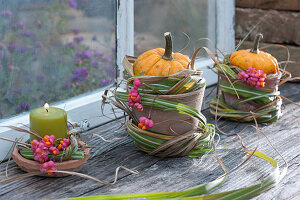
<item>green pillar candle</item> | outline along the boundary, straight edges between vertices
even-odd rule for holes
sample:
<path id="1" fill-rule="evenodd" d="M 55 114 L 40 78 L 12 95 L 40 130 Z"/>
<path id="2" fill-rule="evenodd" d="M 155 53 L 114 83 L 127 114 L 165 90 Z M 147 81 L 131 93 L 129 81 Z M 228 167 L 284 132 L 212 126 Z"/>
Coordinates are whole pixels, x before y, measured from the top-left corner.
<path id="1" fill-rule="evenodd" d="M 54 135 L 56 139 L 59 138 L 67 138 L 67 114 L 65 110 L 58 108 L 53 107 L 49 107 L 49 104 L 46 103 L 44 107 L 45 108 L 38 108 L 30 112 L 30 127 L 31 131 L 32 131 L 43 137 L 46 135 Z M 31 139 L 34 139 L 34 136 L 31 136 Z"/>

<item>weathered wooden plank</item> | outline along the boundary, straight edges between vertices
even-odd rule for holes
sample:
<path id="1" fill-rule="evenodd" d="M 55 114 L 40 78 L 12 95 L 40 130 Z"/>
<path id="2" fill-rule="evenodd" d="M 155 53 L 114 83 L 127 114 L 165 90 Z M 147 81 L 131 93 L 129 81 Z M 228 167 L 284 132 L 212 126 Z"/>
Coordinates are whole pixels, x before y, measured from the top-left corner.
<path id="1" fill-rule="evenodd" d="M 195 185 L 212 180 L 218 177 L 222 172 L 213 155 L 209 154 L 203 158 L 202 163 L 200 158 L 172 158 L 160 160 L 150 167 L 146 168 L 137 176 L 128 176 L 119 181 L 118 184 L 112 187 L 103 188 L 103 187 L 84 193 L 83 196 L 90 195 L 125 193 L 133 192 L 176 191 L 186 189 Z M 282 120 L 278 126 L 262 126 L 262 129 L 270 138 L 279 151 L 284 152 L 284 155 L 289 163 L 298 162 L 295 152 L 299 152 L 299 146 L 293 145 L 299 141 L 299 125 L 300 120 L 298 118 L 296 121 L 288 120 L 290 117 L 286 115 Z M 252 159 L 247 165 L 233 173 L 223 187 L 217 190 L 218 192 L 230 189 L 234 189 L 256 183 L 271 170 L 271 165 L 259 159 Z M 222 160 L 227 167 L 231 169 L 238 165 L 245 157 L 240 147 L 239 140 L 234 137 L 228 137 L 222 136 L 222 140 L 218 148 L 227 148 L 228 150 L 218 152 Z M 245 132 L 242 136 L 248 147 L 254 148 L 257 143 L 257 135 L 253 129 Z M 259 150 L 273 156 L 277 159 L 280 159 L 266 144 L 266 140 L 261 139 Z M 294 105 L 288 105 L 286 110 L 291 114 L 298 114 Z M 231 132 L 232 127 L 228 126 L 224 131 Z M 58 197 L 65 197 L 69 195 L 74 195 L 74 193 L 60 196 Z M 296 190 L 290 190 L 291 195 Z M 292 181 L 294 177 L 287 177 Z M 74 190 L 75 196 L 79 195 Z M 291 127 L 291 130 L 285 127 Z M 278 187 L 276 191 L 281 190 Z M 298 166 L 295 170 L 299 170 Z M 272 195 L 274 191 L 270 191 Z M 209 120 L 213 120 L 211 117 Z M 264 199 L 259 197 L 258 199 Z"/>
<path id="2" fill-rule="evenodd" d="M 136 192 L 165 191 L 176 191 L 189 188 L 198 184 L 212 180 L 222 174 L 222 170 L 217 163 L 212 153 L 200 158 L 165 158 L 163 159 L 147 155 L 137 149 L 129 138 L 115 141 L 111 143 L 105 142 L 98 138 L 94 138 L 90 145 L 97 145 L 96 151 L 98 152 L 84 167 L 82 173 L 88 174 L 97 178 L 109 181 L 113 179 L 115 168 L 121 165 L 140 171 L 140 175 L 130 175 L 126 172 L 122 171 L 120 174 L 120 179 L 115 186 L 103 186 L 92 181 L 73 176 L 58 179 L 35 177 L 25 179 L 4 185 L 0 185 L 0 196 L 4 199 L 51 199 L 103 194 L 110 194 Z M 300 146 L 294 144 L 299 144 L 300 132 L 300 118 L 292 116 L 299 116 L 299 108 L 292 104 L 287 104 L 283 117 L 277 124 L 267 125 L 260 125 L 261 129 L 265 132 L 273 143 L 285 157 L 291 166 L 289 175 L 280 183 L 279 187 L 262 195 L 257 199 L 269 199 L 272 197 L 280 199 L 294 195 L 299 184 L 299 154 Z M 245 186 L 249 183 L 255 183 L 268 173 L 262 171 L 264 170 L 271 170 L 269 164 L 259 159 L 252 159 L 249 163 L 232 174 L 224 185 L 218 191 Z M 218 152 L 222 160 L 227 167 L 231 169 L 238 165 L 245 157 L 238 140 L 236 137 L 231 137 L 221 136 L 221 140 L 218 147 L 227 149 Z M 114 137 L 122 137 L 127 135 L 126 131 L 116 122 L 111 122 L 90 131 L 102 135 L 105 139 L 110 139 Z M 293 83 L 288 83 L 280 87 L 283 95 L 299 103 L 300 99 L 300 89 L 299 84 Z M 257 135 L 253 129 L 248 129 L 242 136 L 247 146 L 254 148 L 257 143 Z M 242 124 L 221 120 L 219 124 L 221 128 L 225 124 L 224 131 L 228 132 L 239 131 L 247 124 Z M 277 159 L 279 158 L 266 143 L 265 139 L 261 139 L 260 144 L 260 150 Z M 17 168 L 13 168 L 16 165 L 11 161 L 8 168 L 12 169 L 10 175 L 23 173 Z M 214 122 L 214 117 L 208 113 L 207 105 L 206 103 L 203 113 L 206 115 L 209 122 Z M 0 178 L 4 178 L 3 172 L 5 168 L 5 162 L 0 165 Z"/>
<path id="3" fill-rule="evenodd" d="M 162 191 L 162 187 L 168 191 L 175 191 L 188 188 L 192 186 L 192 184 L 198 184 L 202 182 L 201 180 L 206 180 L 204 181 L 212 180 L 222 173 L 213 156 L 209 156 L 201 162 L 207 164 L 200 165 L 200 169 L 194 166 L 193 168 L 183 175 L 181 175 L 182 173 L 191 167 L 192 161 L 199 162 L 199 159 L 179 158 L 165 159 L 159 162 L 143 171 L 143 175 L 136 177 L 128 176 L 123 179 L 115 186 L 110 189 L 104 191 L 102 190 L 94 190 L 84 194 L 87 195 L 91 195 L 107 193 L 127 193 L 136 191 L 138 185 L 138 192 Z M 231 144 L 230 151 L 221 156 L 224 163 L 229 164 L 229 168 L 232 168 L 237 165 L 243 156 L 240 149 L 236 149 L 238 143 L 236 138 L 231 138 L 221 137 L 225 139 L 225 143 Z M 299 93 L 299 87 L 295 84 L 289 84 L 297 88 L 293 89 L 291 88 L 294 93 L 290 91 L 286 94 L 288 90 L 284 90 L 282 93 L 286 96 L 291 96 Z M 249 139 L 251 143 L 256 143 L 256 137 L 252 137 L 245 140 Z M 241 186 L 241 182 L 234 180 L 235 186 Z M 195 174 L 201 174 L 196 181 L 195 178 Z M 266 167 L 269 165 L 261 161 L 261 164 Z M 245 176 L 245 181 L 249 180 L 249 176 Z M 258 178 L 262 175 L 258 174 L 259 176 L 252 176 L 253 177 Z M 294 148 L 290 152 L 297 152 Z M 257 175 L 257 172 L 252 172 L 253 175 Z M 228 126 L 228 130 L 233 127 Z M 236 175 L 240 178 L 240 173 Z M 252 182 L 257 181 L 254 178 Z M 218 171 L 214 172 L 217 167 Z M 155 171 L 159 171 L 159 173 L 155 173 Z M 208 119 L 213 121 L 213 118 Z M 281 144 L 281 141 L 277 142 Z M 245 172 L 249 174 L 249 171 Z"/>

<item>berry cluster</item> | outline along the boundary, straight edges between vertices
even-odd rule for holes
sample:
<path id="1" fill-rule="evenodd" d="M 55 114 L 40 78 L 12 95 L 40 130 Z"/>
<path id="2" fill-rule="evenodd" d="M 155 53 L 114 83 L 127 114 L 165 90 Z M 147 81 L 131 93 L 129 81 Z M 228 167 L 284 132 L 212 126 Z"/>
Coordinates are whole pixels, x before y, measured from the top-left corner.
<path id="1" fill-rule="evenodd" d="M 56 167 L 55 169 L 55 163 L 53 161 L 49 161 L 44 163 L 40 166 L 40 171 L 57 171 Z M 54 172 L 50 172 L 48 174 L 50 175 Z"/>
<path id="2" fill-rule="evenodd" d="M 139 118 L 140 124 L 139 122 L 138 127 L 144 130 L 150 128 L 151 128 L 155 125 L 154 124 L 153 120 L 145 117 L 141 117 Z"/>
<path id="3" fill-rule="evenodd" d="M 138 88 L 141 86 L 141 82 L 136 78 L 133 83 L 134 87 L 130 89 L 129 94 L 127 99 L 128 103 L 128 106 L 132 107 L 136 107 L 140 112 L 143 111 L 143 106 L 139 103 L 141 102 L 141 98 L 138 92 Z"/>
<path id="4" fill-rule="evenodd" d="M 57 148 L 59 149 L 57 150 L 65 150 L 70 144 L 70 140 L 65 138 L 62 138 L 64 139 L 60 141 L 60 143 Z"/>
<path id="5" fill-rule="evenodd" d="M 128 103 L 128 106 L 132 107 L 136 107 L 140 112 L 143 111 L 143 107 L 141 103 L 141 98 L 139 94 L 138 90 L 141 85 L 141 82 L 138 80 L 140 79 L 135 78 L 133 84 L 134 87 L 130 89 L 129 94 L 127 99 Z M 139 122 L 138 127 L 144 130 L 147 129 L 152 128 L 154 125 L 154 123 L 149 114 L 149 116 L 148 118 L 144 117 L 140 117 L 139 119 L 140 123 Z"/>
<path id="6" fill-rule="evenodd" d="M 242 80 L 248 84 L 253 86 L 257 88 L 266 86 L 265 85 L 265 81 L 264 83 L 266 76 L 266 72 L 265 74 L 263 70 L 256 70 L 255 68 L 249 67 L 246 72 L 241 72 L 237 75 L 239 75 L 238 79 L 241 80 Z"/>
<path id="7" fill-rule="evenodd" d="M 54 163 L 53 161 L 49 161 L 48 162 L 49 158 L 48 156 L 50 152 L 53 156 L 58 154 L 60 150 L 65 150 L 70 144 L 70 140 L 68 139 L 63 138 L 60 142 L 58 146 L 56 146 L 55 141 L 55 137 L 54 135 L 48 136 L 50 135 L 46 135 L 41 141 L 37 141 L 36 139 L 31 142 L 31 147 L 34 153 L 34 160 L 43 163 L 40 168 L 41 171 L 54 171 L 57 169 L 54 167 Z M 48 173 L 51 174 L 53 173 Z"/>

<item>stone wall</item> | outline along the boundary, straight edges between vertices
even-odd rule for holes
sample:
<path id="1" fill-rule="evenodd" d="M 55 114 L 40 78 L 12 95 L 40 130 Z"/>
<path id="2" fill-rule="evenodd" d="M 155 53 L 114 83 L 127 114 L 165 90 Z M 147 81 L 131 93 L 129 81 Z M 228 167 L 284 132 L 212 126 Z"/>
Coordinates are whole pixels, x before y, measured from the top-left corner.
<path id="1" fill-rule="evenodd" d="M 252 43 L 248 41 L 252 41 L 257 33 L 262 33 L 264 36 L 262 46 L 273 44 L 280 44 L 289 48 L 291 55 L 290 61 L 298 62 L 289 64 L 287 70 L 291 72 L 295 78 L 295 76 L 300 76 L 300 0 L 236 0 L 236 8 L 235 31 L 237 42 L 245 36 L 250 31 L 252 27 L 260 21 L 259 25 L 256 28 L 250 35 L 247 42 L 244 43 L 241 48 L 252 48 Z M 265 50 L 270 53 L 280 61 L 286 60 L 287 56 L 286 51 L 282 48 L 274 46 Z"/>

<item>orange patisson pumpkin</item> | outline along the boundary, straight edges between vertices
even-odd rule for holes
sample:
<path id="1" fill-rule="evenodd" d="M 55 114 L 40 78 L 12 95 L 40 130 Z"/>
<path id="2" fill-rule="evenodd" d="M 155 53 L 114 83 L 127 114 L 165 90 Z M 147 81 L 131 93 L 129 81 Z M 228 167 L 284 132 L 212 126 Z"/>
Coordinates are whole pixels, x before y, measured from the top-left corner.
<path id="1" fill-rule="evenodd" d="M 133 66 L 133 70 L 135 75 L 142 75 L 142 74 L 146 75 L 167 76 L 175 73 L 185 68 L 185 70 L 190 62 L 190 61 L 189 57 L 180 53 L 173 53 L 172 50 L 172 42 L 171 33 L 167 32 L 163 35 L 165 36 L 166 44 L 165 49 L 161 48 L 158 48 L 147 51 L 140 55 L 134 63 Z"/>
<path id="2" fill-rule="evenodd" d="M 257 34 L 255 39 L 254 41 L 254 45 L 253 49 L 239 50 L 230 55 L 230 64 L 238 67 L 244 70 L 248 70 L 248 67 L 252 67 L 258 70 L 262 70 L 267 74 L 274 74 L 278 72 L 279 71 L 278 64 L 277 60 L 270 54 L 265 52 L 258 49 L 259 44 L 259 40 L 264 36 L 261 34 Z"/>

